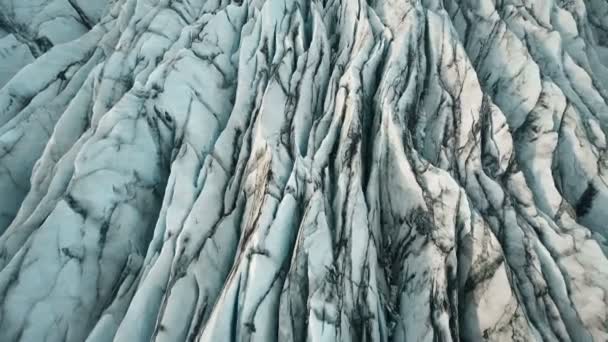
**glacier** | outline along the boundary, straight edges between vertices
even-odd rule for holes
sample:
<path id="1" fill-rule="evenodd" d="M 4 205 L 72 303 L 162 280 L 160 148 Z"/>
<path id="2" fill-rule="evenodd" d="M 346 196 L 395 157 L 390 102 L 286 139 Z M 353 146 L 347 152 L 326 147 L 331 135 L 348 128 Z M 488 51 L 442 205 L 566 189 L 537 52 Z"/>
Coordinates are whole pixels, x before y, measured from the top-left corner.
<path id="1" fill-rule="evenodd" d="M 0 341 L 14 342 L 349 341 L 607 341 L 608 333 L 608 1 L 599 0 L 0 0 Z"/>

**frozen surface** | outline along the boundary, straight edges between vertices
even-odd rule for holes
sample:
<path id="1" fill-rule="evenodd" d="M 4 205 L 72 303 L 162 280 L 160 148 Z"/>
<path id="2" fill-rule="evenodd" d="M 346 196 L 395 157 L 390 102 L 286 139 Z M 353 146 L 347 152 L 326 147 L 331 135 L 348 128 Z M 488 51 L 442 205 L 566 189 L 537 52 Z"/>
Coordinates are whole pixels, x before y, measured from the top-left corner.
<path id="1" fill-rule="evenodd" d="M 0 341 L 30 342 L 331 341 L 604 341 L 608 340 L 608 5 L 604 0 L 479 1 L 475 0 L 107 0 L 0 0 Z"/>
<path id="2" fill-rule="evenodd" d="M 0 39 L 0 87 L 4 86 L 14 75 L 17 71 L 34 60 L 33 56 L 27 46 L 16 39 L 14 35 L 8 34 Z"/>

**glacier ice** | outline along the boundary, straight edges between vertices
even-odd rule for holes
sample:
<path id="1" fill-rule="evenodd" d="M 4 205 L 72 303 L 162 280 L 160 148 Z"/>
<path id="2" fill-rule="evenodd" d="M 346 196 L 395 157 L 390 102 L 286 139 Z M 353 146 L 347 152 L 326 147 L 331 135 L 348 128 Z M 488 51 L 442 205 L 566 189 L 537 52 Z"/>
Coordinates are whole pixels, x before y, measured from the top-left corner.
<path id="1" fill-rule="evenodd" d="M 608 1 L 599 0 L 0 0 L 0 341 L 102 342 L 257 341 L 606 341 L 608 337 Z"/>

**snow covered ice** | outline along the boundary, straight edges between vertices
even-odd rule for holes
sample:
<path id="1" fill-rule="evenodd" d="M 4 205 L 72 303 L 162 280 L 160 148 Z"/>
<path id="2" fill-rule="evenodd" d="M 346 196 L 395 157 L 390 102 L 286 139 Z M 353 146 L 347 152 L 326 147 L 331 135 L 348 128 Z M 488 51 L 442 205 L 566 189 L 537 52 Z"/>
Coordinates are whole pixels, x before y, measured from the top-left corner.
<path id="1" fill-rule="evenodd" d="M 154 342 L 505 341 L 607 341 L 608 333 L 608 2 L 601 0 L 0 0 L 0 342 Z"/>

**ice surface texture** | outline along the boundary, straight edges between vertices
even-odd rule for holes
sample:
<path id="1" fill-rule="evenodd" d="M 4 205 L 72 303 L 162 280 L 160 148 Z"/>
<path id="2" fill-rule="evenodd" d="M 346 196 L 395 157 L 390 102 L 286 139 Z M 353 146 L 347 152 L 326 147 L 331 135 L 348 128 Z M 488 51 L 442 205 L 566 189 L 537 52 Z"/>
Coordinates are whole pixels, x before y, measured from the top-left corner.
<path id="1" fill-rule="evenodd" d="M 0 0 L 0 341 L 20 342 L 343 341 L 607 341 L 608 335 L 608 4 L 603 0 L 287 0 Z"/>

